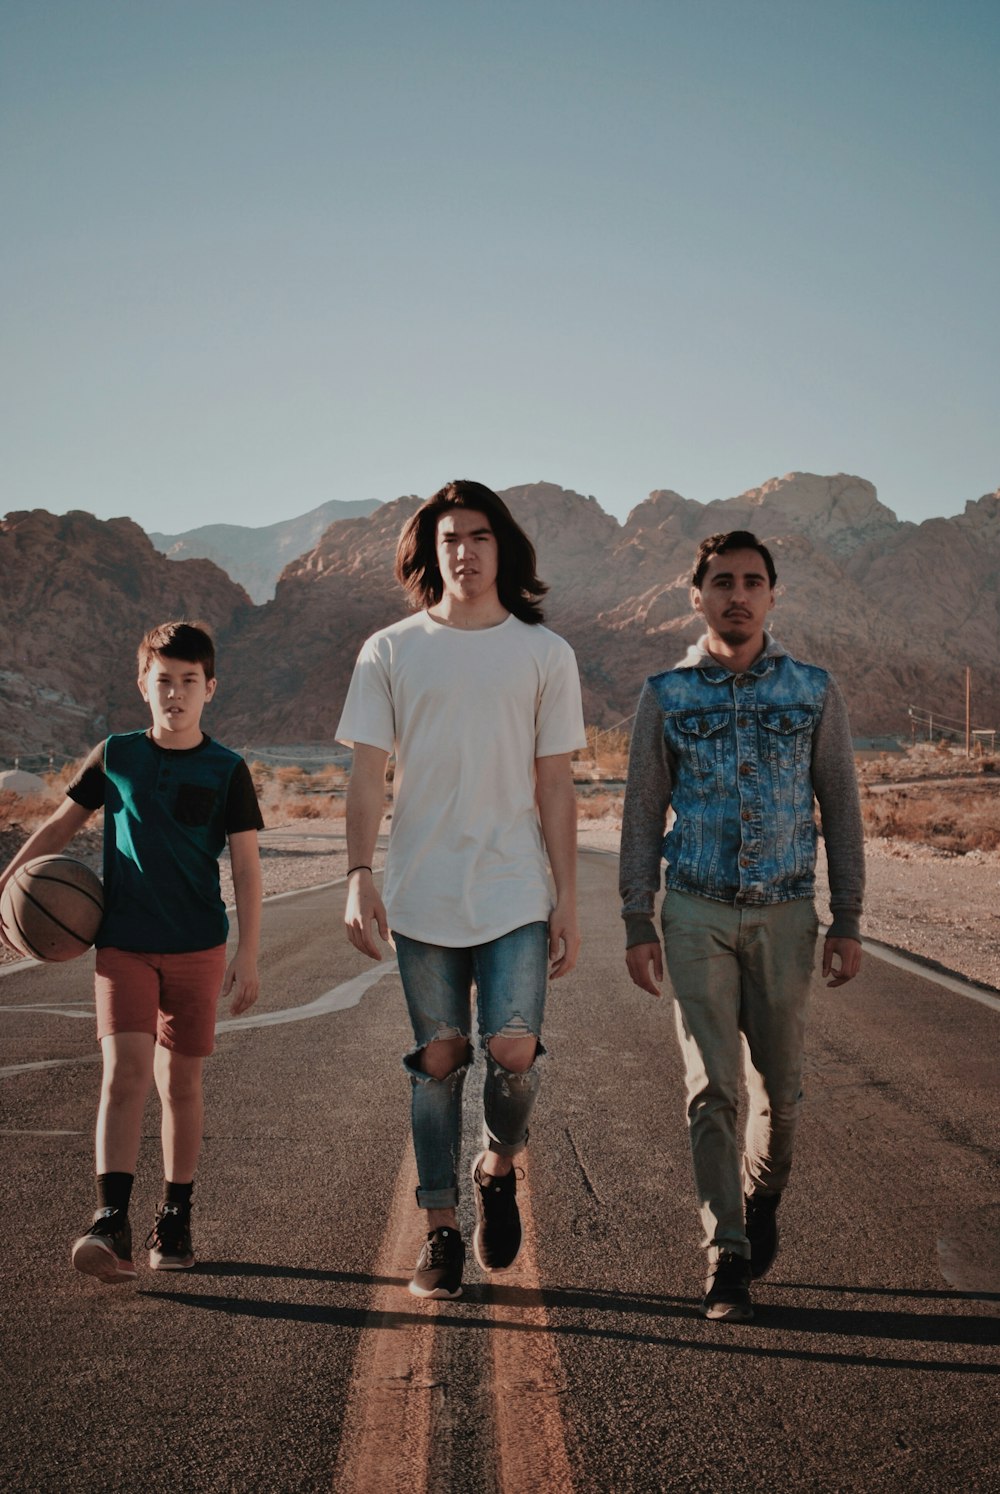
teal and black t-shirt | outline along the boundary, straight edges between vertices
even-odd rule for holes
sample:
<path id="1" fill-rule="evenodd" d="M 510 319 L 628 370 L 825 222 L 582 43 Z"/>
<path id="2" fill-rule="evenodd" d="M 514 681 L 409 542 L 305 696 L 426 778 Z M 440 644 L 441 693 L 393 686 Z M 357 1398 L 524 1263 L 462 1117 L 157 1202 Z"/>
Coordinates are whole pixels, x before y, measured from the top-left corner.
<path id="1" fill-rule="evenodd" d="M 105 808 L 104 853 L 105 915 L 95 944 L 151 953 L 175 953 L 209 949 L 225 942 L 229 924 L 221 894 L 218 862 L 228 835 L 264 826 L 250 774 L 244 759 L 205 736 L 199 746 L 185 751 L 158 747 L 147 731 L 110 736 L 94 749 L 66 791 L 73 800 L 88 809 Z"/>

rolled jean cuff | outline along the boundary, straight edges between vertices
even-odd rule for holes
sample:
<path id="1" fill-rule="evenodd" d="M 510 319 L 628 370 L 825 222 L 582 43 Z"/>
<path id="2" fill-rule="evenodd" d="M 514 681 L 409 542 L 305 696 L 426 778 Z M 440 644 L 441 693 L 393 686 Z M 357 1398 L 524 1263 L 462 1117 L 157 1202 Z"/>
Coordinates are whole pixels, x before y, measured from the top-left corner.
<path id="1" fill-rule="evenodd" d="M 419 1208 L 426 1210 L 446 1210 L 456 1208 L 458 1203 L 458 1192 L 457 1187 L 433 1189 L 423 1189 L 418 1186 L 416 1190 L 416 1201 Z"/>
<path id="2" fill-rule="evenodd" d="M 518 1156 L 526 1149 L 528 1140 L 528 1132 L 521 1140 L 511 1143 L 505 1143 L 498 1140 L 489 1132 L 488 1128 L 484 1127 L 484 1145 L 487 1150 L 497 1155 L 512 1158 Z"/>

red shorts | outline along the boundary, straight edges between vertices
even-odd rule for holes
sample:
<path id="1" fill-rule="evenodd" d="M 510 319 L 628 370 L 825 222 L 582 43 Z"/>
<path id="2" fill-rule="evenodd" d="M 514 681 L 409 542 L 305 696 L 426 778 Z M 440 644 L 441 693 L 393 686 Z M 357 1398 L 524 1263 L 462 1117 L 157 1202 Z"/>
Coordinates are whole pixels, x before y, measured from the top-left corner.
<path id="1" fill-rule="evenodd" d="M 149 1032 L 161 1046 L 189 1057 L 205 1057 L 213 1052 L 217 1002 L 227 967 L 225 944 L 201 951 L 162 954 L 127 951 L 112 947 L 99 948 L 96 953 L 95 988 L 98 1038 L 128 1032 Z"/>

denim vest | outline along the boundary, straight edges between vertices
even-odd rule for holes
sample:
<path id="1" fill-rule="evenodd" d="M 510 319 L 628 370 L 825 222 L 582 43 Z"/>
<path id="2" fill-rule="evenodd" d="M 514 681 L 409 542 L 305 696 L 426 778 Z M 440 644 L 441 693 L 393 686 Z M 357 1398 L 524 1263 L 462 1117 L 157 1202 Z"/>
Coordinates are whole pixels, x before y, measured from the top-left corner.
<path id="1" fill-rule="evenodd" d="M 813 896 L 817 836 L 811 768 L 813 735 L 823 709 L 829 677 L 825 669 L 797 662 L 773 643 L 746 673 L 735 674 L 702 654 L 699 663 L 666 671 L 650 680 L 663 712 L 665 742 L 674 780 L 672 805 L 677 817 L 663 840 L 667 887 L 736 904 L 770 904 Z"/>

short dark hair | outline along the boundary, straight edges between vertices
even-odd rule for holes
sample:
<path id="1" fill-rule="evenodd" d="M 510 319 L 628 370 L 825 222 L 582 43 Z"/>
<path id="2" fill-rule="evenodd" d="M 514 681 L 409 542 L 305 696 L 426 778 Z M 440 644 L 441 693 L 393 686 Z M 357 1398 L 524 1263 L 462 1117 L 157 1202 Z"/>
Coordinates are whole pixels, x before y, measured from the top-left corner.
<path id="1" fill-rule="evenodd" d="M 152 628 L 143 636 L 137 651 L 138 668 L 140 678 L 145 675 L 157 655 L 176 660 L 202 664 L 207 682 L 215 678 L 215 643 L 203 622 L 171 621 Z"/>
<path id="2" fill-rule="evenodd" d="M 453 508 L 482 512 L 487 518 L 497 541 L 498 557 L 497 591 L 501 604 L 524 623 L 536 624 L 544 620 L 540 600 L 549 588 L 537 576 L 535 550 L 530 540 L 514 519 L 503 500 L 485 485 L 469 480 L 455 480 L 443 486 L 414 513 L 404 526 L 397 545 L 395 577 L 409 594 L 415 606 L 428 607 L 440 601 L 443 594 L 443 583 L 436 555 L 436 533 L 439 518 Z"/>
<path id="3" fill-rule="evenodd" d="M 737 550 L 750 549 L 757 551 L 762 558 L 766 567 L 771 589 L 775 587 L 777 578 L 774 564 L 770 551 L 751 531 L 738 530 L 713 534 L 702 541 L 697 552 L 691 584 L 699 589 L 709 562 L 712 556 Z"/>

